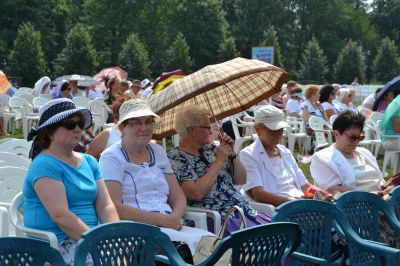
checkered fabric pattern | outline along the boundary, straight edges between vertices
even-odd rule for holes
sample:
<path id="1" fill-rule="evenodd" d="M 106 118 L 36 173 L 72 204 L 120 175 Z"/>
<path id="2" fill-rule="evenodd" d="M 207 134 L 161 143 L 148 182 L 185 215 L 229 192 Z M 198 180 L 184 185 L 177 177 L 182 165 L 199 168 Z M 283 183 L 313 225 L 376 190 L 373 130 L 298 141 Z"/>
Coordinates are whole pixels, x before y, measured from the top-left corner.
<path id="1" fill-rule="evenodd" d="M 283 70 L 270 64 L 257 60 L 253 60 L 241 58 L 237 58 L 220 64 L 210 65 L 194 73 L 174 82 L 168 87 L 162 91 L 150 97 L 149 104 L 152 110 L 160 116 L 162 120 L 161 125 L 154 130 L 154 138 L 161 138 L 175 134 L 174 125 L 174 121 L 176 110 L 182 106 L 189 105 L 200 105 L 209 110 L 211 110 L 216 119 L 220 119 L 247 109 L 257 103 L 279 92 L 287 73 Z"/>

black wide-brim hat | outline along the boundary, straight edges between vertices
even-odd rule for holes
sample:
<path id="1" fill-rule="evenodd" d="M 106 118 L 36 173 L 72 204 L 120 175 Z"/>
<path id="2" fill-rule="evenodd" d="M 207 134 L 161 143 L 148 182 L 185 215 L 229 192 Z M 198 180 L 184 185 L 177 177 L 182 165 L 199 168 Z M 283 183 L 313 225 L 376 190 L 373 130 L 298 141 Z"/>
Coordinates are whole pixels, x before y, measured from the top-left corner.
<path id="1" fill-rule="evenodd" d="M 40 130 L 49 126 L 57 124 L 61 122 L 72 115 L 76 113 L 81 113 L 84 118 L 84 127 L 85 129 L 89 128 L 92 124 L 92 115 L 89 109 L 76 107 L 74 103 L 70 99 L 66 98 L 58 98 L 60 99 L 55 99 L 47 103 L 39 109 L 39 124 L 33 127 L 28 137 L 28 141 L 35 137 Z"/>

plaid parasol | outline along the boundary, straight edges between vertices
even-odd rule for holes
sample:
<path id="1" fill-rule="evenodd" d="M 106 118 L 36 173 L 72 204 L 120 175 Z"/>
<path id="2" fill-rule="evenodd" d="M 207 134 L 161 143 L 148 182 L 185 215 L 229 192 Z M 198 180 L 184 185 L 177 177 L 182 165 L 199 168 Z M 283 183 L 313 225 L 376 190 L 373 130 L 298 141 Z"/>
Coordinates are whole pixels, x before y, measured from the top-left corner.
<path id="1" fill-rule="evenodd" d="M 284 70 L 267 63 L 257 60 L 252 60 L 241 58 L 238 58 L 219 64 L 207 66 L 200 70 L 179 80 L 175 81 L 164 90 L 150 97 L 149 102 L 150 106 L 154 112 L 161 116 L 162 122 L 160 126 L 154 130 L 153 138 L 161 138 L 175 134 L 174 126 L 174 122 L 176 110 L 182 106 L 189 105 L 200 105 L 212 112 L 216 119 L 220 119 L 247 109 L 257 103 L 267 98 L 280 91 L 281 86 L 287 74 Z"/>

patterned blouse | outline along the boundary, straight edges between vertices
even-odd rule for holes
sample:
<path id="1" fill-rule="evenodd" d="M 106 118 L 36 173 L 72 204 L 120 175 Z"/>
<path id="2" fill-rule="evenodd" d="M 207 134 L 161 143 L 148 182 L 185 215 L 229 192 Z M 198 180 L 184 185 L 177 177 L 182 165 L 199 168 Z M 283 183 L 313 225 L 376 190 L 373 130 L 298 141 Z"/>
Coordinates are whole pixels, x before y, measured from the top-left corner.
<path id="1" fill-rule="evenodd" d="M 188 205 L 194 207 L 204 208 L 217 211 L 224 215 L 232 206 L 237 205 L 241 207 L 246 215 L 246 216 L 255 217 L 258 213 L 253 209 L 251 208 L 248 202 L 242 194 L 234 187 L 232 177 L 229 173 L 230 162 L 226 162 L 219 174 L 216 182 L 209 193 L 200 201 L 192 200 L 188 200 Z M 201 155 L 198 157 L 177 148 L 171 151 L 168 156 L 169 156 L 173 170 L 180 184 L 184 181 L 189 180 L 196 180 L 206 174 L 207 171 L 211 164 L 213 164 L 215 160 L 217 149 L 217 145 L 213 144 L 212 145 L 203 147 L 199 150 Z"/>

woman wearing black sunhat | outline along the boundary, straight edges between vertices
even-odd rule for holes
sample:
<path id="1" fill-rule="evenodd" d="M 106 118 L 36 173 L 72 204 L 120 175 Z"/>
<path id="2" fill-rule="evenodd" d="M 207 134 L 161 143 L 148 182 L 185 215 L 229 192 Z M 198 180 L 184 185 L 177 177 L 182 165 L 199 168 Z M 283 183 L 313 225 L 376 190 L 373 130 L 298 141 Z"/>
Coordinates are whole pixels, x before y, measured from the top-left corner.
<path id="1" fill-rule="evenodd" d="M 68 265 L 73 265 L 74 248 L 76 243 L 84 232 L 100 223 L 115 221 L 119 220 L 115 207 L 110 198 L 103 180 L 96 160 L 92 156 L 72 151 L 81 138 L 82 130 L 90 127 L 92 123 L 92 116 L 88 109 L 77 108 L 71 100 L 64 98 L 59 98 L 51 101 L 42 107 L 39 112 L 40 118 L 38 126 L 32 130 L 28 137 L 28 140 L 34 139 L 30 155 L 33 160 L 28 172 L 23 186 L 24 202 L 24 222 L 27 227 L 53 232 L 57 237 L 59 244 L 59 249 Z"/>

